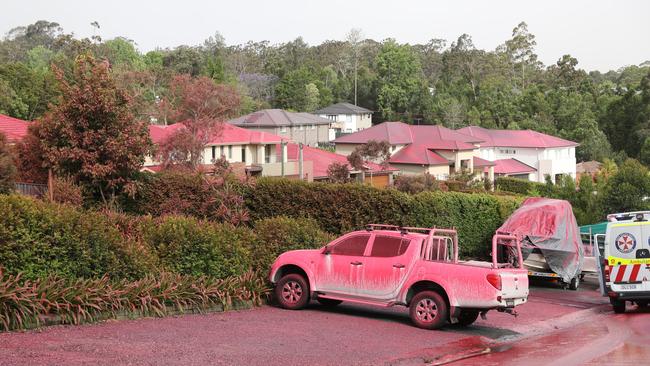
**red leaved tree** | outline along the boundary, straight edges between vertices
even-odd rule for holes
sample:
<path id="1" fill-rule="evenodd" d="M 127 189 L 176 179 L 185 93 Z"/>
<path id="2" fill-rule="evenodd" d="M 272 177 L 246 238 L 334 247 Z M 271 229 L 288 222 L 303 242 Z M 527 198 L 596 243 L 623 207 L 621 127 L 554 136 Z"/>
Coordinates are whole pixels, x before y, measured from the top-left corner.
<path id="1" fill-rule="evenodd" d="M 167 101 L 163 100 L 163 106 L 171 105 L 173 119 L 184 124 L 186 128 L 178 130 L 160 146 L 159 154 L 164 166 L 180 165 L 195 169 L 203 162 L 203 152 L 207 143 L 214 137 L 221 133 L 224 121 L 235 116 L 239 109 L 240 103 L 240 97 L 236 89 L 230 85 L 220 84 L 215 84 L 212 79 L 205 77 L 193 78 L 189 75 L 178 75 L 172 80 Z"/>
<path id="2" fill-rule="evenodd" d="M 41 120 L 37 121 L 38 127 L 30 129 L 30 133 L 36 133 L 42 150 L 45 166 L 53 169 L 57 174 L 69 176 L 92 191 L 100 194 L 106 200 L 106 193 L 114 194 L 123 189 L 129 190 L 133 188 L 131 177 L 143 166 L 145 156 L 151 152 L 152 146 L 149 136 L 147 121 L 136 121 L 131 111 L 131 99 L 125 90 L 118 88 L 113 80 L 108 62 L 97 62 L 90 54 L 77 57 L 70 82 L 59 68 L 53 67 L 63 93 L 60 102 L 49 110 Z"/>
<path id="3" fill-rule="evenodd" d="M 348 161 L 353 168 L 359 170 L 364 170 L 364 165 L 366 161 L 371 161 L 379 164 L 386 169 L 391 155 L 390 150 L 390 144 L 386 141 L 380 141 L 370 140 L 365 144 L 357 146 L 348 157 Z"/>

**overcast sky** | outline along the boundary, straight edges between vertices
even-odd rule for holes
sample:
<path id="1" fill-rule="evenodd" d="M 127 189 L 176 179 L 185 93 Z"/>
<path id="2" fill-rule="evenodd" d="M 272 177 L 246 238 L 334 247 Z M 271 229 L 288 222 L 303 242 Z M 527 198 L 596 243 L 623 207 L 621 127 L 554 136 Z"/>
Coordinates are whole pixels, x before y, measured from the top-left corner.
<path id="1" fill-rule="evenodd" d="M 546 65 L 554 63 L 564 54 L 570 53 L 579 60 L 579 67 L 589 70 L 597 69 L 603 71 L 650 60 L 650 0 L 603 1 L 599 0 L 526 1 L 472 0 L 439 1 L 431 0 L 344 0 L 231 0 L 227 1 L 159 0 L 154 1 L 134 0 L 85 1 L 81 0 L 3 0 L 0 4 L 0 33 L 4 34 L 13 27 L 30 24 L 41 19 L 58 22 L 66 32 L 72 32 L 84 38 L 93 34 L 92 21 L 98 21 L 101 27 L 99 35 L 106 40 L 120 35 L 134 40 L 141 51 L 180 45 L 197 45 L 216 31 L 220 32 L 229 44 L 266 40 L 276 43 L 289 41 L 299 36 L 312 45 L 328 39 L 343 39 L 350 28 L 361 28 L 366 37 L 379 40 L 391 37 L 401 42 L 422 43 L 432 38 L 443 38 L 451 42 L 464 32 L 472 35 L 476 47 L 492 50 L 511 36 L 512 29 L 522 20 L 528 23 L 530 32 L 537 37 L 537 53 Z"/>

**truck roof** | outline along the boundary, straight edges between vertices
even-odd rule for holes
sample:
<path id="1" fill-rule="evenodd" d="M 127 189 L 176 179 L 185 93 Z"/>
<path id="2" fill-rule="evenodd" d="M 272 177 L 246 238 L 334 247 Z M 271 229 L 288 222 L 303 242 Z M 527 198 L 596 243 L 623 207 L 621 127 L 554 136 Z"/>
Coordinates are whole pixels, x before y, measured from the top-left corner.
<path id="1" fill-rule="evenodd" d="M 363 233 L 372 233 L 384 235 L 389 236 L 399 236 L 404 237 L 410 239 L 420 239 L 428 237 L 423 233 L 406 231 L 394 230 L 360 230 L 356 232 Z"/>

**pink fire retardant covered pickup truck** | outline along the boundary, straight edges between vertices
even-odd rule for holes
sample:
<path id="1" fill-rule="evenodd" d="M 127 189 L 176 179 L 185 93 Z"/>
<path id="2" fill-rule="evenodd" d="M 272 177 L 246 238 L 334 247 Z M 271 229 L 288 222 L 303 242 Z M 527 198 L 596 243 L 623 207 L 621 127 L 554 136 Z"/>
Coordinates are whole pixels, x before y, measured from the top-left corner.
<path id="1" fill-rule="evenodd" d="M 427 329 L 437 329 L 449 323 L 466 326 L 473 323 L 478 317 L 493 309 L 514 313 L 513 308 L 527 301 L 529 291 L 527 271 L 523 268 L 520 243 L 516 237 L 507 235 L 494 235 L 492 245 L 492 262 L 458 261 L 458 238 L 455 230 L 435 228 L 413 228 L 370 224 L 366 230 L 349 232 L 318 250 L 295 250 L 284 253 L 277 258 L 271 269 L 270 280 L 274 285 L 274 294 L 280 306 L 289 309 L 299 309 L 305 307 L 311 298 L 327 306 L 335 306 L 344 301 L 371 305 L 388 306 L 400 305 L 409 307 L 410 317 L 416 326 Z M 516 263 L 498 263 L 497 257 L 509 258 Z M 507 250 L 510 255 L 501 255 Z"/>

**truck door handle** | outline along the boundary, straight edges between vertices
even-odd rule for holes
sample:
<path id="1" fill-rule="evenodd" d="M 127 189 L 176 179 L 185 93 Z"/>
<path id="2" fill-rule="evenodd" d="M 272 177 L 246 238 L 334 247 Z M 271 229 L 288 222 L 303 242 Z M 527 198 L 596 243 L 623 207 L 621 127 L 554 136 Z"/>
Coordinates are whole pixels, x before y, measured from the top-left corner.
<path id="1" fill-rule="evenodd" d="M 393 264 L 393 267 L 397 268 L 401 268 L 400 269 L 405 267 L 405 265 L 401 264 Z"/>
<path id="2" fill-rule="evenodd" d="M 362 265 L 362 262 L 358 261 L 354 261 L 352 262 L 349 263 L 356 266 L 361 265 Z"/>

